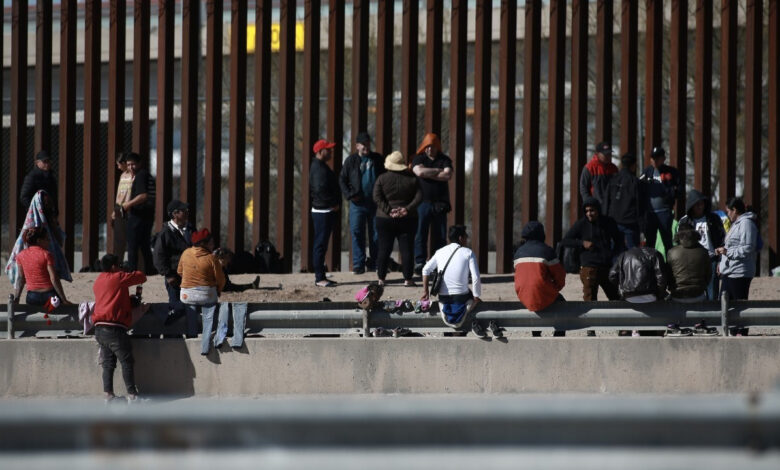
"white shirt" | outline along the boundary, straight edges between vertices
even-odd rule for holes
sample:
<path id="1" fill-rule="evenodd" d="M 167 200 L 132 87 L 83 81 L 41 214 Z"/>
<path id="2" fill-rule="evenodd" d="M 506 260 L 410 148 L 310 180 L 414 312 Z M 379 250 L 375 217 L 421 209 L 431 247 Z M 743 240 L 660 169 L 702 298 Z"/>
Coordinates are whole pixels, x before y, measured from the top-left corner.
<path id="1" fill-rule="evenodd" d="M 472 280 L 472 292 L 475 297 L 481 297 L 481 283 L 479 270 L 477 264 L 476 259 L 471 249 L 464 247 L 460 247 L 449 262 L 449 266 L 447 263 L 454 251 L 460 246 L 456 243 L 452 243 L 439 249 L 424 266 L 422 272 L 423 276 L 428 276 L 436 270 L 442 270 L 447 265 L 440 292 L 441 295 L 453 295 L 464 294 L 468 292 L 468 281 L 470 273 Z"/>
<path id="2" fill-rule="evenodd" d="M 712 257 L 715 255 L 714 248 L 712 245 L 712 241 L 709 235 L 709 229 L 706 216 L 700 217 L 702 218 L 692 220 L 695 226 L 695 230 L 699 233 L 700 237 L 700 242 L 701 246 L 708 250 L 710 257 Z"/>

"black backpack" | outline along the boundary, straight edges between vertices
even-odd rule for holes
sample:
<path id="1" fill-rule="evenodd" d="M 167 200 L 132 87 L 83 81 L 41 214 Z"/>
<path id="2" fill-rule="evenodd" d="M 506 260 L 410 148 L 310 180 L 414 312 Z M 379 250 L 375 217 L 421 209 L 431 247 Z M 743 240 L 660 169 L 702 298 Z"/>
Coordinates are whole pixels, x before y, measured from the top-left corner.
<path id="1" fill-rule="evenodd" d="M 265 239 L 257 244 L 254 255 L 257 266 L 257 272 L 262 273 L 279 273 L 281 266 L 279 253 L 271 242 Z"/>
<path id="2" fill-rule="evenodd" d="M 258 264 L 254 255 L 247 251 L 240 251 L 234 255 L 230 263 L 227 268 L 228 274 L 235 274 L 254 273 L 258 272 Z"/>
<path id="3" fill-rule="evenodd" d="M 566 272 L 572 274 L 577 274 L 580 270 L 580 247 L 574 247 L 564 246 L 559 242 L 556 247 L 556 254 L 559 260 L 562 264 Z"/>

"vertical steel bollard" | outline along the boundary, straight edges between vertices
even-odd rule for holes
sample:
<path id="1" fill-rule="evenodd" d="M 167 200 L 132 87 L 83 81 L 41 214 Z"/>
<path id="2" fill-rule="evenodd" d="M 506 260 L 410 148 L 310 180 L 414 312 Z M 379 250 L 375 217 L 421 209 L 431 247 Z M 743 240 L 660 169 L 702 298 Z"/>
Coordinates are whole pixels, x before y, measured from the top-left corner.
<path id="1" fill-rule="evenodd" d="M 721 301 L 721 322 L 722 332 L 723 336 L 729 336 L 728 321 L 728 292 L 722 292 L 720 297 Z"/>
<path id="2" fill-rule="evenodd" d="M 15 334 L 14 325 L 14 304 L 15 298 L 13 294 L 9 294 L 9 297 L 7 313 L 7 329 L 8 339 L 14 339 Z"/>

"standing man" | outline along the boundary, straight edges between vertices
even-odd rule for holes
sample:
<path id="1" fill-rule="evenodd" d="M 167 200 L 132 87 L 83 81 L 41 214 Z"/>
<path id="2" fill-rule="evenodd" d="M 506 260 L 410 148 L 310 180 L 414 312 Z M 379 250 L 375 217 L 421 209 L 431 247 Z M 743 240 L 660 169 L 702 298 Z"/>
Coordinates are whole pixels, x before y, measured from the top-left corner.
<path id="1" fill-rule="evenodd" d="M 609 300 L 618 300 L 620 296 L 616 286 L 610 282 L 608 277 L 615 255 L 624 251 L 623 238 L 618 229 L 617 224 L 611 217 L 601 214 L 601 204 L 594 198 L 590 197 L 583 202 L 585 216 L 577 221 L 569 230 L 561 242 L 563 246 L 580 248 L 580 276 L 583 286 L 583 301 L 596 301 L 599 286 L 603 289 Z"/>
<path id="2" fill-rule="evenodd" d="M 373 200 L 373 186 L 379 175 L 384 172 L 383 157 L 379 154 L 370 150 L 371 139 L 367 133 L 362 132 L 357 135 L 355 147 L 357 151 L 352 154 L 344 161 L 339 180 L 342 193 L 345 199 L 349 201 L 349 221 L 352 240 L 352 248 L 353 258 L 352 262 L 353 274 L 362 274 L 367 270 L 374 271 L 377 257 L 377 236 L 375 226 L 376 205 Z M 366 233 L 368 237 L 368 243 L 370 258 L 366 256 Z"/>
<path id="3" fill-rule="evenodd" d="M 169 301 L 169 314 L 175 314 L 175 318 L 168 316 L 171 321 L 185 312 L 180 300 L 180 290 L 181 278 L 177 272 L 181 253 L 192 245 L 191 238 L 194 228 L 188 223 L 189 207 L 187 203 L 174 199 L 167 206 L 167 213 L 170 219 L 155 238 L 154 249 L 154 266 L 163 278 Z"/>
<path id="4" fill-rule="evenodd" d="M 52 205 L 56 216 L 58 209 L 57 201 L 58 193 L 57 179 L 51 168 L 52 164 L 50 156 L 47 151 L 42 150 L 35 156 L 34 167 L 25 177 L 20 192 L 20 203 L 26 212 L 29 207 L 33 198 L 39 190 L 44 190 L 51 199 Z"/>
<path id="5" fill-rule="evenodd" d="M 612 149 L 610 144 L 606 142 L 601 142 L 596 145 L 594 157 L 584 166 L 580 179 L 579 186 L 579 191 L 583 201 L 589 198 L 595 198 L 604 208 L 606 199 L 606 195 L 610 179 L 618 172 L 618 168 L 611 162 Z"/>
<path id="6" fill-rule="evenodd" d="M 325 258 L 328 242 L 340 205 L 340 199 L 338 178 L 335 173 L 326 163 L 333 157 L 331 153 L 336 144 L 322 139 L 315 142 L 313 147 L 314 157 L 311 163 L 309 176 L 311 211 L 314 233 L 312 260 L 315 273 L 315 285 L 319 287 L 336 287 L 336 282 L 326 279 Z"/>
<path id="7" fill-rule="evenodd" d="M 448 182 L 452 176 L 452 161 L 448 156 L 442 153 L 439 137 L 435 134 L 428 132 L 417 150 L 417 154 L 412 163 L 412 170 L 418 178 L 422 192 L 423 200 L 417 209 L 418 213 L 418 226 L 415 238 L 415 272 L 420 275 L 428 257 L 428 239 L 430 230 L 433 252 L 445 245 L 447 233 L 447 214 L 451 209 Z"/>
<path id="8" fill-rule="evenodd" d="M 143 168 L 140 155 L 131 152 L 127 154 L 126 158 L 128 170 L 132 173 L 133 177 L 130 194 L 130 199 L 122 204 L 121 208 L 127 213 L 127 237 L 128 263 L 130 270 L 137 270 L 139 249 L 143 259 L 143 272 L 151 272 L 153 265 L 151 249 L 151 230 L 153 225 L 155 201 L 155 181 L 147 170 Z"/>
<path id="9" fill-rule="evenodd" d="M 645 168 L 640 178 L 646 184 L 647 226 L 646 234 L 647 246 L 652 247 L 656 246 L 657 233 L 659 232 L 666 252 L 672 247 L 672 225 L 674 217 L 673 208 L 677 198 L 681 196 L 684 190 L 684 184 L 681 184 L 678 170 L 665 164 L 665 150 L 661 147 L 657 146 L 652 149 L 650 157 L 652 164 Z"/>
<path id="10" fill-rule="evenodd" d="M 126 229 L 127 213 L 121 208 L 125 202 L 129 201 L 134 177 L 128 168 L 125 154 L 121 153 L 116 157 L 116 164 L 117 168 L 120 172 L 120 178 L 117 186 L 115 204 L 111 222 L 113 233 L 113 254 L 115 254 L 121 263 L 123 261 L 127 243 L 126 238 L 127 227 Z"/>
<path id="11" fill-rule="evenodd" d="M 639 245 L 640 239 L 640 222 L 644 223 L 644 200 L 641 194 L 641 184 L 636 175 L 636 158 L 633 154 L 627 153 L 621 157 L 621 170 L 610 180 L 607 190 L 604 206 L 604 212 L 618 223 L 618 228 L 623 235 L 625 247 L 630 249 Z"/>

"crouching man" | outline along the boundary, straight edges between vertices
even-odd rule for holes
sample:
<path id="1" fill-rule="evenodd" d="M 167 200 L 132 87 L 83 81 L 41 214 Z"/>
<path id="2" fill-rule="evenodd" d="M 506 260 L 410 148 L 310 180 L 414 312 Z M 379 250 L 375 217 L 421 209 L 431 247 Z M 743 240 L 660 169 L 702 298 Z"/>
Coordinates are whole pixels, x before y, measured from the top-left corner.
<path id="1" fill-rule="evenodd" d="M 127 391 L 127 401 L 137 400 L 138 392 L 134 378 L 134 362 L 130 340 L 126 332 L 139 317 L 148 309 L 148 305 L 133 307 L 128 289 L 133 286 L 143 284 L 146 280 L 145 274 L 139 271 L 128 272 L 120 271 L 119 260 L 115 255 L 107 254 L 101 260 L 103 272 L 96 278 L 93 288 L 95 303 L 92 318 L 95 325 L 95 336 L 100 348 L 99 353 L 100 363 L 103 369 L 102 378 L 106 401 L 114 400 L 113 377 L 118 359 L 122 367 L 122 373 Z"/>

